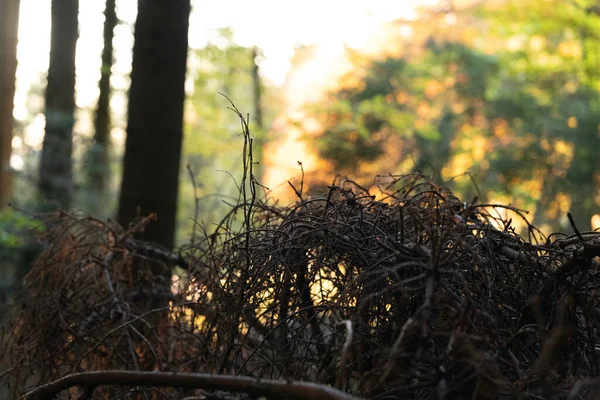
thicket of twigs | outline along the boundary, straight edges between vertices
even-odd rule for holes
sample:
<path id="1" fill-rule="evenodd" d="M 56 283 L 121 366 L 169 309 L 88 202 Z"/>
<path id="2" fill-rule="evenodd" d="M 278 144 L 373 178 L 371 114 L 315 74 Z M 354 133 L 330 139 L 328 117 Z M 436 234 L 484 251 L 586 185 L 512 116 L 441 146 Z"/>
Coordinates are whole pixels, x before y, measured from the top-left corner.
<path id="1" fill-rule="evenodd" d="M 359 397 L 389 399 L 483 399 L 594 398 L 598 397 L 600 304 L 599 285 L 600 232 L 579 232 L 546 238 L 531 225 L 526 238 L 517 235 L 495 206 L 461 201 L 448 190 L 417 174 L 387 177 L 378 198 L 351 180 L 340 181 L 321 197 L 307 195 L 301 186 L 296 188 L 298 203 L 285 208 L 257 198 L 252 168 L 251 143 L 247 129 L 244 150 L 244 178 L 240 184 L 240 201 L 213 231 L 199 226 L 192 243 L 177 254 L 133 238 L 152 218 L 143 219 L 127 230 L 113 223 L 68 213 L 55 213 L 49 220 L 44 251 L 27 277 L 24 290 L 12 313 L 10 329 L 4 333 L 2 358 L 12 366 L 1 378 L 10 385 L 15 398 L 39 385 L 76 372 L 108 370 L 188 372 L 302 381 L 328 385 Z M 203 391 L 179 387 L 144 388 L 136 385 L 111 385 L 95 388 L 98 380 L 62 395 L 102 398 L 176 398 L 204 395 L 207 399 L 234 396 L 206 384 Z M 170 271 L 175 264 L 186 269 L 186 277 L 172 286 Z M 255 394 L 264 393 L 258 381 L 237 391 Z"/>

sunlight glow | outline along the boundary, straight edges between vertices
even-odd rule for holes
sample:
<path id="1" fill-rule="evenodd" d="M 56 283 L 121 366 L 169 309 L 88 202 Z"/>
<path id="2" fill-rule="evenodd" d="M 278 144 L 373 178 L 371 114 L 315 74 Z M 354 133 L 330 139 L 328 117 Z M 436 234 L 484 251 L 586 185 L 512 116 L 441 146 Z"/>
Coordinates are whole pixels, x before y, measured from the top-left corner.
<path id="1" fill-rule="evenodd" d="M 11 147 L 14 149 L 20 149 L 22 146 L 23 142 L 22 138 L 18 136 L 14 136 L 12 139 L 11 143 Z"/>
<path id="2" fill-rule="evenodd" d="M 600 229 L 600 214 L 596 214 L 592 216 L 591 220 L 591 224 L 592 230 L 595 230 Z"/>
<path id="3" fill-rule="evenodd" d="M 23 140 L 25 144 L 31 147 L 37 151 L 41 150 L 44 135 L 45 123 L 45 116 L 42 114 L 38 114 L 30 125 L 26 127 L 24 136 Z"/>
<path id="4" fill-rule="evenodd" d="M 21 156 L 16 154 L 12 154 L 10 160 L 10 167 L 15 170 L 18 171 L 22 170 L 24 167 L 24 160 Z"/>
<path id="5" fill-rule="evenodd" d="M 276 84 L 281 86 L 290 67 L 295 46 L 315 43 L 323 46 L 334 55 L 346 44 L 352 47 L 363 47 L 368 45 L 369 37 L 380 28 L 383 22 L 400 18 L 415 19 L 414 6 L 435 4 L 435 0 L 409 0 L 398 2 L 375 0 L 368 2 L 333 0 L 326 1 L 310 0 L 300 3 L 290 3 L 273 0 L 214 2 L 197 0 L 192 2 L 189 39 L 191 48 L 199 48 L 215 37 L 217 29 L 229 26 L 234 30 L 234 41 L 243 46 L 259 46 L 265 55 L 261 68 L 263 75 Z M 20 120 L 24 118 L 23 105 L 30 87 L 37 83 L 38 77 L 46 75 L 50 45 L 50 2 L 41 2 L 34 0 L 21 0 L 18 55 L 17 87 L 15 117 Z M 99 76 L 104 2 L 80 2 L 79 27 L 80 34 L 77 47 L 77 106 L 82 107 L 92 107 L 98 95 L 97 83 Z M 117 0 L 117 15 L 122 22 L 115 30 L 115 45 L 116 61 L 113 71 L 117 75 L 130 72 L 133 37 L 132 32 L 137 10 L 137 2 L 126 0 Z M 114 77 L 114 86 L 124 89 L 125 82 Z"/>
<path id="6" fill-rule="evenodd" d="M 309 0 L 299 3 L 293 3 L 270 0 L 215 2 L 192 0 L 192 12 L 190 17 L 189 44 L 192 49 L 202 47 L 218 36 L 216 29 L 230 27 L 234 34 L 234 42 L 243 46 L 258 46 L 264 56 L 259 61 L 261 73 L 265 79 L 278 86 L 284 86 L 286 107 L 281 116 L 299 114 L 301 120 L 305 116 L 299 109 L 308 102 L 318 100 L 325 91 L 336 87 L 338 78 L 352 67 L 345 52 L 347 45 L 371 56 L 397 51 L 399 41 L 390 39 L 391 26 L 395 31 L 395 37 L 410 38 L 415 33 L 409 23 L 392 26 L 391 21 L 411 21 L 417 18 L 417 7 L 435 5 L 439 0 L 406 0 L 394 2 L 387 0 L 356 1 L 328 0 Z M 19 120 L 25 120 L 29 115 L 43 112 L 42 96 L 28 96 L 32 88 L 39 94 L 43 93 L 50 49 L 50 2 L 39 2 L 35 0 L 21 0 L 17 79 L 14 115 Z M 100 75 L 104 2 L 80 2 L 79 23 L 79 37 L 76 56 L 76 105 L 88 114 L 92 112 L 99 94 L 98 83 Z M 111 99 L 111 110 L 123 120 L 126 114 L 128 75 L 131 69 L 134 25 L 137 11 L 137 1 L 117 0 L 117 15 L 121 23 L 115 28 L 115 63 L 112 69 L 111 84 L 115 90 Z M 276 186 L 299 173 L 297 161 L 303 161 L 307 172 L 319 168 L 317 157 L 309 152 L 299 133 L 289 129 L 290 120 L 285 117 L 277 122 L 281 128 L 277 133 L 284 142 L 275 144 L 274 152 L 266 151 L 272 158 L 264 162 L 267 167 L 266 185 Z M 44 132 L 44 117 L 39 113 L 25 130 L 24 143 L 37 150 L 41 148 Z M 297 46 L 316 45 L 314 54 L 290 75 L 291 61 Z M 88 136 L 93 126 L 88 115 L 75 126 L 75 133 Z M 123 144 L 125 137 L 124 127 L 115 127 L 110 133 L 117 144 Z M 269 176 L 269 172 L 275 170 L 276 174 Z"/>

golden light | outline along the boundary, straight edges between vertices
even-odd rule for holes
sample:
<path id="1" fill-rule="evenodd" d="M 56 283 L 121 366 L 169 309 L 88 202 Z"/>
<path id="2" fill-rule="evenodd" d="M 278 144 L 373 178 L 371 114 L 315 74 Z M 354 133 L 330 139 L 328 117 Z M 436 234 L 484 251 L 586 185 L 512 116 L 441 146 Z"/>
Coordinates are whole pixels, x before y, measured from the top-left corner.
<path id="1" fill-rule="evenodd" d="M 530 40 L 530 44 L 529 42 L 530 48 L 534 51 L 540 51 L 545 47 L 546 39 L 543 37 L 538 35 L 534 35 Z"/>
<path id="2" fill-rule="evenodd" d="M 322 45 L 312 49 L 304 60 L 298 62 L 289 72 L 284 87 L 284 108 L 276 120 L 270 136 L 275 139 L 265 146 L 263 163 L 265 170 L 262 183 L 271 189 L 278 188 L 271 196 L 283 201 L 292 201 L 295 195 L 289 185 L 282 185 L 288 180 L 300 180 L 301 171 L 297 162 L 301 161 L 305 174 L 316 174 L 324 178 L 331 170 L 328 162 L 321 160 L 305 137 L 321 130 L 316 120 L 311 120 L 309 126 L 304 127 L 297 123 L 309 118 L 304 108 L 309 104 L 321 101 L 328 92 L 343 86 L 358 84 L 357 76 L 348 74 L 355 67 L 351 61 L 352 55 L 345 51 L 342 43 L 337 46 Z M 378 29 L 374 30 L 369 38 L 362 43 L 363 48 L 354 48 L 360 55 L 378 58 L 399 53 L 398 25 L 381 23 Z M 407 93 L 398 93 L 396 99 L 400 103 L 408 101 Z M 431 110 L 425 105 L 419 111 L 426 115 Z M 430 94 L 434 94 L 437 88 L 431 87 Z M 347 78 L 342 82 L 341 77 Z"/>
<path id="3" fill-rule="evenodd" d="M 505 46 L 507 50 L 511 52 L 515 52 L 521 50 L 523 47 L 525 39 L 524 41 L 524 35 L 519 35 L 517 36 L 513 36 L 509 38 L 506 42 Z"/>
<path id="4" fill-rule="evenodd" d="M 592 230 L 596 230 L 600 229 L 600 214 L 596 214 L 591 217 L 591 226 Z"/>
<path id="5" fill-rule="evenodd" d="M 565 58 L 581 58 L 582 51 L 581 47 L 579 43 L 575 41 L 567 41 L 559 43 L 558 50 L 560 55 Z"/>

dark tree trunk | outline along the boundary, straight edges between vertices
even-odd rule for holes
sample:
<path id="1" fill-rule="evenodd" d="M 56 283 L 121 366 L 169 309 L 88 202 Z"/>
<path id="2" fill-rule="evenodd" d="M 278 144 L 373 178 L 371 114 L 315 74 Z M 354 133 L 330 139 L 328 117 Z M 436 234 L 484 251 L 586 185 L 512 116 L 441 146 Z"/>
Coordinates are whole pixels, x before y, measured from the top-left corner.
<path id="1" fill-rule="evenodd" d="M 40 193 L 45 200 L 57 200 L 61 207 L 68 208 L 70 204 L 72 192 L 72 139 L 75 105 L 75 63 L 76 45 L 78 37 L 78 0 L 52 0 L 51 23 L 51 42 L 50 59 L 45 100 L 45 106 L 46 126 L 40 163 L 39 184 Z"/>
<path id="2" fill-rule="evenodd" d="M 15 87 L 15 79 L 17 63 L 16 51 L 18 38 L 19 0 L 0 0 L 0 209 L 4 208 L 10 202 L 12 195 L 12 177 L 10 169 L 10 162 L 13 131 L 13 111 Z"/>
<path id="3" fill-rule="evenodd" d="M 257 60 L 259 52 L 257 47 L 253 47 L 251 53 L 252 60 L 251 67 L 251 72 L 253 91 L 253 103 L 254 113 L 253 117 L 257 131 L 254 135 L 253 144 L 253 158 L 259 162 L 255 168 L 255 172 L 259 181 L 262 181 L 264 173 L 264 166 L 262 163 L 263 154 L 262 150 L 264 143 L 264 130 L 262 102 L 262 82 L 260 76 Z"/>
<path id="4" fill-rule="evenodd" d="M 114 30 L 118 22 L 115 7 L 116 0 L 106 0 L 104 30 L 103 35 L 104 45 L 102 55 L 101 77 L 99 83 L 99 97 L 95 116 L 94 127 L 94 143 L 88 155 L 88 160 L 89 178 L 91 186 L 96 192 L 100 194 L 106 191 L 110 177 L 109 153 L 110 149 L 110 128 L 111 124 L 109 103 L 111 91 L 110 87 L 111 69 L 114 63 L 113 44 Z"/>
<path id="5" fill-rule="evenodd" d="M 183 116 L 185 92 L 184 88 L 188 47 L 188 31 L 190 7 L 190 0 L 157 1 L 153 0 L 139 0 L 134 43 L 125 159 L 119 206 L 119 222 L 125 226 L 137 216 L 137 208 L 142 216 L 156 211 L 159 220 L 150 226 L 144 235 L 144 239 L 170 247 L 174 245 L 179 170 L 182 140 Z"/>
<path id="6" fill-rule="evenodd" d="M 260 76 L 259 71 L 259 67 L 257 63 L 258 53 L 257 47 L 253 47 L 251 52 L 252 62 L 252 75 L 253 89 L 254 111 L 254 120 L 258 129 L 262 132 L 263 126 L 263 116 L 261 102 L 262 104 L 262 88 Z"/>

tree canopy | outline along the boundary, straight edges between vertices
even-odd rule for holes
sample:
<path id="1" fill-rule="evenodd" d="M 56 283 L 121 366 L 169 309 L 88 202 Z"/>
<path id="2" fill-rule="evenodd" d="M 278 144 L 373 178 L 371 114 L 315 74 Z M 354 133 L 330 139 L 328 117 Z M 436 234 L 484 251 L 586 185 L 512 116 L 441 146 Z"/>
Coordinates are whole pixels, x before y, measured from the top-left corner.
<path id="1" fill-rule="evenodd" d="M 512 202 L 535 212 L 535 222 L 555 230 L 566 227 L 566 212 L 576 203 L 572 211 L 578 224 L 587 228 L 600 202 L 598 195 L 600 99 L 600 59 L 598 55 L 600 18 L 594 8 L 584 3 L 555 1 L 525 1 L 479 6 L 465 15 L 458 14 L 459 21 L 447 31 L 430 30 L 422 50 L 416 54 L 404 54 L 366 61 L 358 55 L 353 58 L 358 71 L 341 79 L 341 88 L 330 94 L 324 103 L 312 107 L 322 126 L 322 133 L 316 141 L 316 147 L 322 157 L 331 161 L 338 172 L 351 174 L 358 161 L 368 165 L 376 164 L 379 172 L 392 172 L 394 166 L 430 173 L 438 181 L 447 181 L 467 171 L 483 189 L 485 197 Z M 470 182 L 454 183 L 462 193 L 474 195 Z M 460 18 L 476 18 L 477 23 L 462 25 Z"/>

